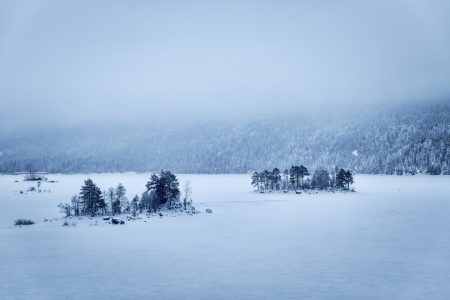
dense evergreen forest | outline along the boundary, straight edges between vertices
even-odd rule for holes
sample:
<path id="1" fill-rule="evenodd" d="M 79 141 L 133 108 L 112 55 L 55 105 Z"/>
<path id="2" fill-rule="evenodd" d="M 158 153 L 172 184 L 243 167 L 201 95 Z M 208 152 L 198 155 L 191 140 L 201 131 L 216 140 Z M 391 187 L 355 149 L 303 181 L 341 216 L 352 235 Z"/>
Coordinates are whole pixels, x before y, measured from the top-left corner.
<path id="1" fill-rule="evenodd" d="M 40 172 L 63 173 L 119 172 L 133 171 L 140 172 L 156 172 L 162 169 L 169 169 L 176 173 L 251 173 L 256 170 L 272 169 L 276 167 L 283 169 L 289 168 L 292 163 L 307 165 L 312 171 L 321 168 L 343 168 L 354 173 L 413 174 L 450 174 L 450 102 L 444 101 L 427 104 L 400 105 L 383 106 L 360 109 L 347 107 L 340 110 L 306 111 L 278 116 L 268 116 L 230 122 L 209 122 L 181 127 L 132 125 L 98 126 L 87 125 L 69 128 L 40 128 L 3 133 L 0 137 L 0 173 L 35 170 Z"/>

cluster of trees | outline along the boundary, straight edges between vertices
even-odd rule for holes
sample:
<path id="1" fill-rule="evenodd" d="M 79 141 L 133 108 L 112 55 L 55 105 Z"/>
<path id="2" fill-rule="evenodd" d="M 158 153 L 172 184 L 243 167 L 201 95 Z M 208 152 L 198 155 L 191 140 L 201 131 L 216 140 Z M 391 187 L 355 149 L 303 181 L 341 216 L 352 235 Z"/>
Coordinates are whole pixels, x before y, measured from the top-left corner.
<path id="1" fill-rule="evenodd" d="M 60 203 L 58 206 L 66 216 L 76 215 L 75 216 L 87 215 L 92 216 L 109 214 L 113 216 L 119 214 L 126 213 L 134 216 L 144 212 L 155 212 L 163 207 L 170 209 L 183 207 L 185 210 L 192 208 L 192 189 L 189 181 L 186 181 L 183 191 L 184 192 L 183 199 L 180 199 L 181 193 L 179 189 L 179 182 L 175 175 L 169 171 L 162 171 L 158 174 L 152 174 L 150 179 L 146 185 L 146 189 L 140 198 L 137 194 L 130 203 L 126 195 L 126 189 L 120 182 L 116 188 L 112 187 L 105 191 L 101 192 L 100 188 L 90 179 L 85 180 L 83 185 L 79 194 L 72 196 L 71 203 Z"/>
<path id="2" fill-rule="evenodd" d="M 288 190 L 311 189 L 323 189 L 332 188 L 345 189 L 349 190 L 354 181 L 352 173 L 348 170 L 334 168 L 334 171 L 331 175 L 325 168 L 319 168 L 314 171 L 312 175 L 309 173 L 308 168 L 302 165 L 300 166 L 296 166 L 292 165 L 290 169 L 286 169 L 282 172 L 277 168 L 275 168 L 271 171 L 265 170 L 259 173 L 255 171 L 252 175 L 252 180 L 251 184 L 259 190 Z"/>
<path id="3" fill-rule="evenodd" d="M 61 210 L 67 216 L 73 215 L 77 216 L 84 215 L 89 215 L 94 216 L 99 213 L 106 213 L 106 203 L 103 194 L 98 186 L 90 179 L 85 180 L 80 193 L 75 195 L 71 199 L 71 203 L 60 203 L 58 206 Z"/>

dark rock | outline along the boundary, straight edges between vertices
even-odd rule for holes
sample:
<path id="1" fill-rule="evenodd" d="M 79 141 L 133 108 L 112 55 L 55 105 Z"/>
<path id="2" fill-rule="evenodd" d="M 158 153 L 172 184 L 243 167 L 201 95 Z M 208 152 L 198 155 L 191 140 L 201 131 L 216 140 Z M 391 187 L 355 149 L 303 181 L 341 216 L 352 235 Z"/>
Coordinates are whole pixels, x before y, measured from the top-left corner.
<path id="1" fill-rule="evenodd" d="M 105 217 L 105 218 L 102 219 L 104 220 L 110 220 L 110 218 L 109 217 Z"/>
<path id="2" fill-rule="evenodd" d="M 212 210 L 210 209 L 206 209 L 207 214 L 208 213 L 212 213 Z"/>
<path id="3" fill-rule="evenodd" d="M 119 224 L 120 223 L 119 220 L 113 218 L 111 221 L 112 221 L 112 224 Z"/>

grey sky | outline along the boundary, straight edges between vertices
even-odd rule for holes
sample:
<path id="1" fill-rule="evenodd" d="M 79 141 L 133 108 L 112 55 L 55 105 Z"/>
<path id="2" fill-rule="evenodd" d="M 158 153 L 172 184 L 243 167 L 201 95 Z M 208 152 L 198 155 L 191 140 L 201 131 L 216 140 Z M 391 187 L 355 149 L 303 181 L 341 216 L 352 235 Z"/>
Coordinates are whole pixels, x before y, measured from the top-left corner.
<path id="1" fill-rule="evenodd" d="M 450 1 L 221 1 L 30 1 L 14 1 L 0 1 L 0 126 L 14 126 L 30 122 L 57 122 L 74 123 L 94 120 L 134 120 L 144 118 L 154 119 L 223 117 L 288 109 L 301 109 L 310 105 L 368 103 L 382 101 L 424 100 L 449 97 L 450 91 Z"/>

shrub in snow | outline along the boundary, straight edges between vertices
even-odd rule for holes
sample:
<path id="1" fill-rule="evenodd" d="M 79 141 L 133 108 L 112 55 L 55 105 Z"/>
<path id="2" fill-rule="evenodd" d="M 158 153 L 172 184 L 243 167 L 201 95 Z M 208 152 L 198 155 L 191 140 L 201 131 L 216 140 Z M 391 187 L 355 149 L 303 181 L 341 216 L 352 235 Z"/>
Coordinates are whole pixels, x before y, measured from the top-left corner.
<path id="1" fill-rule="evenodd" d="M 66 203 L 64 205 L 62 202 L 57 206 L 60 208 L 60 212 L 65 214 L 67 216 L 65 217 L 71 216 L 71 213 L 72 209 L 71 205 L 70 205 Z"/>
<path id="2" fill-rule="evenodd" d="M 17 219 L 15 222 L 16 227 L 18 225 L 31 225 L 35 223 L 32 220 L 28 219 Z"/>
<path id="3" fill-rule="evenodd" d="M 72 226 L 74 227 L 78 224 L 75 222 L 69 223 L 66 219 L 63 224 L 64 227 L 68 226 Z"/>
<path id="4" fill-rule="evenodd" d="M 28 191 L 35 191 L 36 189 L 37 188 L 33 186 L 29 188 Z"/>
<path id="5" fill-rule="evenodd" d="M 208 213 L 212 213 L 212 210 L 210 209 L 206 209 L 207 214 Z"/>

